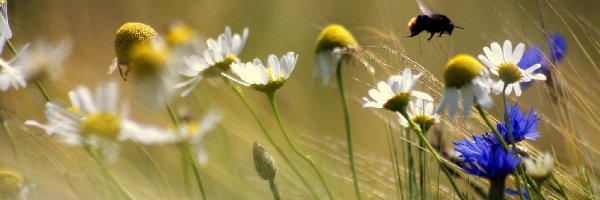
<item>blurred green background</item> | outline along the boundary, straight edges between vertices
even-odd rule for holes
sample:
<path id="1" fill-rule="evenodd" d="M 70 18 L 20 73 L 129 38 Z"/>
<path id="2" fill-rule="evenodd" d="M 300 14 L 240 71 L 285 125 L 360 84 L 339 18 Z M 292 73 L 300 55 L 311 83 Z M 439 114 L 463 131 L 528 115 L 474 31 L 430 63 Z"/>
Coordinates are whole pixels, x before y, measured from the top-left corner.
<path id="1" fill-rule="evenodd" d="M 126 0 L 99 1 L 83 0 L 9 0 L 9 18 L 14 34 L 13 41 L 19 49 L 38 38 L 56 41 L 66 37 L 74 42 L 74 48 L 65 65 L 65 72 L 58 81 L 45 81 L 52 97 L 66 101 L 66 92 L 81 84 L 92 87 L 103 81 L 121 78 L 105 73 L 114 56 L 113 43 L 115 31 L 125 22 L 142 22 L 152 26 L 160 32 L 173 20 L 182 20 L 206 38 L 215 37 L 228 25 L 237 33 L 247 26 L 250 30 L 249 39 L 240 57 L 245 62 L 257 57 L 264 60 L 270 54 L 281 55 L 290 50 L 299 53 L 299 61 L 291 78 L 276 95 L 285 124 L 297 144 L 316 159 L 337 198 L 354 199 L 347 162 L 342 110 L 335 85 L 323 86 L 312 78 L 315 40 L 321 28 L 330 23 L 342 23 L 353 33 L 365 52 L 378 57 L 374 60 L 366 59 L 375 68 L 377 80 L 387 78 L 387 70 L 395 73 L 408 65 L 400 56 L 381 48 L 394 44 L 394 48 L 418 63 L 440 80 L 444 63 L 457 53 L 480 54 L 483 47 L 494 41 L 508 40 L 542 46 L 545 53 L 545 32 L 559 32 L 566 37 L 569 47 L 566 59 L 560 66 L 559 74 L 572 94 L 567 103 L 553 103 L 542 84 L 535 84 L 518 99 L 523 107 L 534 106 L 544 119 L 541 125 L 542 138 L 532 144 L 543 151 L 555 150 L 560 160 L 569 166 L 573 158 L 567 147 L 567 142 L 575 142 L 588 162 L 598 156 L 598 141 L 590 140 L 600 128 L 595 92 L 600 86 L 597 66 L 600 49 L 596 39 L 600 37 L 598 12 L 600 1 L 586 0 L 552 0 L 530 1 L 481 0 L 426 1 L 434 11 L 446 14 L 455 24 L 466 28 L 428 42 L 426 33 L 414 38 L 405 38 L 409 33 L 406 23 L 419 13 L 414 0 L 348 0 L 344 1 L 290 0 L 273 1 L 263 0 Z M 275 155 L 255 123 L 241 103 L 220 79 L 205 81 L 196 93 L 202 101 L 190 96 L 175 102 L 175 108 L 187 108 L 199 119 L 204 110 L 211 108 L 221 111 L 224 117 L 217 131 L 210 134 L 205 140 L 210 156 L 209 164 L 200 168 L 210 199 L 269 199 L 268 182 L 260 180 L 253 169 L 251 145 L 256 140 Z M 27 173 L 36 184 L 32 199 L 105 199 L 106 192 L 99 191 L 97 183 L 97 168 L 80 149 L 60 146 L 42 132 L 21 125 L 23 119 L 43 120 L 44 101 L 34 86 L 23 90 L 6 92 L 0 96 L 1 107 L 11 117 L 18 148 Z M 396 115 L 363 108 L 361 98 L 366 95 L 372 80 L 363 66 L 348 65 L 345 72 L 361 187 L 366 197 L 377 199 L 394 199 L 395 190 L 386 137 L 386 119 L 395 125 Z M 140 156 L 141 147 L 126 142 L 119 162 L 110 168 L 139 199 L 179 199 L 182 193 L 179 154 L 174 146 L 155 146 L 146 148 L 157 165 L 147 164 Z M 129 82 L 120 81 L 122 100 L 133 104 L 132 119 L 162 126 L 171 126 L 167 112 L 161 109 L 149 110 L 136 99 Z M 274 156 L 280 167 L 278 178 L 283 196 L 287 199 L 308 199 L 308 194 L 279 156 Z M 271 133 L 277 136 L 280 144 L 284 144 L 263 94 L 250 90 L 244 91 Z M 469 133 L 483 133 L 485 127 L 474 119 L 457 118 L 453 124 L 461 124 L 458 129 L 444 127 L 444 141 L 459 140 Z M 0 142 L 3 155 L 0 159 L 0 166 L 18 168 L 4 137 Z M 434 94 L 441 92 L 441 87 L 428 77 L 419 88 Z M 304 166 L 302 170 L 318 189 L 318 181 L 297 157 L 294 162 Z M 580 133 L 584 143 L 577 143 L 572 136 L 574 132 Z M 375 60 L 389 64 L 395 68 L 384 70 Z M 565 121 L 566 111 L 571 111 L 573 124 Z M 498 117 L 501 109 L 490 110 Z M 435 185 L 437 174 L 431 176 Z M 12 55 L 4 53 L 4 60 Z M 434 167 L 431 173 L 438 173 Z"/>

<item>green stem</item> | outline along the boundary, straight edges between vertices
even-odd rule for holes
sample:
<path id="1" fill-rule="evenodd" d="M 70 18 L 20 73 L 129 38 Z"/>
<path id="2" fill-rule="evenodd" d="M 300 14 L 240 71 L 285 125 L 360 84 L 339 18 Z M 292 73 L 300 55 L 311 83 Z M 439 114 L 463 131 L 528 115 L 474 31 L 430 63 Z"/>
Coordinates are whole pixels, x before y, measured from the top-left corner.
<path id="1" fill-rule="evenodd" d="M 91 148 L 91 147 L 86 145 L 84 148 L 90 155 L 94 160 L 100 167 L 104 175 L 113 185 L 117 187 L 122 194 L 126 197 L 126 199 L 132 200 L 136 199 L 114 178 L 114 177 L 108 170 L 101 160 Z"/>
<path id="2" fill-rule="evenodd" d="M 449 171 L 444 166 L 444 162 L 439 154 L 435 150 L 428 141 L 423 134 L 420 128 L 412 122 L 406 110 L 401 110 L 400 112 L 403 117 L 407 120 L 410 128 L 415 132 L 416 132 L 419 138 L 425 145 L 425 146 L 429 152 L 434 155 L 434 157 L 438 162 L 440 166 L 440 167 L 448 179 L 460 199 L 464 200 L 465 198 L 461 192 L 460 192 Z"/>
<path id="3" fill-rule="evenodd" d="M 189 189 L 189 181 L 187 178 L 188 174 L 187 167 L 184 167 L 189 164 L 192 168 L 194 175 L 197 184 L 202 197 L 202 199 L 207 199 L 206 193 L 203 184 L 197 165 L 197 163 L 189 149 L 191 148 L 187 145 L 182 143 L 180 147 L 180 150 L 182 154 L 182 165 L 184 186 L 186 187 L 185 191 L 187 197 L 190 193 Z M 165 103 L 166 108 L 173 123 L 178 131 L 180 126 L 181 125 L 173 108 L 169 103 Z"/>
<path id="4" fill-rule="evenodd" d="M 324 188 L 329 198 L 330 199 L 334 199 L 332 194 L 320 171 L 317 167 L 314 161 L 309 155 L 305 154 L 298 149 L 293 143 L 289 137 L 283 125 L 280 114 L 277 107 L 274 95 L 274 92 L 269 92 L 271 93 L 266 93 L 277 122 L 281 131 L 282 132 L 287 143 L 292 149 L 295 153 L 311 166 L 311 167 L 318 177 Z"/>
<path id="5" fill-rule="evenodd" d="M 344 87 L 342 75 L 342 60 L 339 60 L 337 66 L 336 73 L 337 83 L 339 88 L 339 92 L 343 108 L 346 132 L 348 151 L 349 162 L 353 180 L 354 188 L 356 195 L 358 200 L 362 199 L 359 186 L 358 179 L 356 175 L 356 170 L 353 153 L 352 139 L 351 130 L 350 116 L 345 92 Z"/>
<path id="6" fill-rule="evenodd" d="M 243 94 L 240 88 L 234 85 L 228 79 L 224 79 L 230 86 L 232 90 L 236 95 L 243 103 L 244 105 L 251 114 L 270 143 L 275 149 L 278 153 L 290 167 L 293 171 L 300 179 L 302 183 L 310 192 L 314 199 L 319 199 L 319 198 L 315 191 L 311 187 L 305 177 L 301 175 L 296 167 L 287 156 L 283 151 L 274 141 L 274 140 L 267 130 L 264 125 L 257 116 L 254 110 L 253 110 L 245 96 Z"/>
<path id="7" fill-rule="evenodd" d="M 506 99 L 506 89 L 508 85 L 505 82 L 502 93 L 503 98 L 504 110 L 504 116 L 505 124 L 509 137 L 511 143 L 513 146 L 513 150 L 515 147 L 516 143 L 511 129 L 510 118 L 508 108 L 509 107 L 508 103 Z M 524 199 L 524 195 L 521 189 L 521 181 L 524 175 L 524 171 L 522 166 L 520 162 L 517 168 L 513 173 L 515 177 L 516 186 L 517 192 L 518 190 L 519 198 L 522 200 Z M 522 183 L 526 185 L 524 187 L 528 195 L 534 195 L 530 192 L 529 188 L 525 182 Z M 518 156 L 515 150 L 515 156 Z"/>
<path id="8" fill-rule="evenodd" d="M 51 99 L 47 92 L 40 81 L 37 79 L 35 79 L 33 80 L 36 86 L 43 96 L 47 103 L 51 101 Z M 9 39 L 7 39 L 6 42 L 7 46 L 12 53 L 16 56 L 18 53 L 18 51 L 17 50 Z"/>
<path id="9" fill-rule="evenodd" d="M 505 179 L 501 179 L 503 180 L 492 181 L 490 184 L 490 186 L 488 196 L 489 194 L 488 199 L 493 200 L 502 200 L 504 199 L 505 187 Z"/>
<path id="10" fill-rule="evenodd" d="M 493 126 L 491 121 L 487 116 L 485 112 L 484 112 L 482 108 L 479 104 L 475 104 L 475 107 L 479 114 L 482 118 L 486 124 L 491 130 L 499 140 L 504 149 L 508 151 L 509 149 L 509 148 L 506 142 L 502 136 L 500 134 L 496 128 L 496 127 Z"/>
<path id="11" fill-rule="evenodd" d="M 407 146 L 407 157 L 408 169 L 409 174 L 408 179 L 409 187 L 408 185 L 409 193 L 409 199 L 411 199 L 415 198 L 414 195 L 415 186 L 416 182 L 414 168 L 414 160 L 412 150 L 411 138 L 410 131 L 408 128 L 406 131 L 406 139 L 405 143 Z"/>
<path id="12" fill-rule="evenodd" d="M 270 179 L 272 180 L 269 180 L 269 183 L 271 191 L 275 200 L 279 200 L 281 199 L 278 189 L 277 185 L 274 179 Z"/>

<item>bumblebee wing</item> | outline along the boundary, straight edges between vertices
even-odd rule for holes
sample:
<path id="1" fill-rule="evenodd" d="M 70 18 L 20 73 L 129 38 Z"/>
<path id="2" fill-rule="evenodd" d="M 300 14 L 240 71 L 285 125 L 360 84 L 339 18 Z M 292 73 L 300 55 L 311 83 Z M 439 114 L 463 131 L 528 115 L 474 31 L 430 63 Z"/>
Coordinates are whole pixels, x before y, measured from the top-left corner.
<path id="1" fill-rule="evenodd" d="M 421 14 L 428 15 L 432 15 L 433 13 L 434 12 L 430 9 L 429 8 L 426 3 L 422 0 L 416 0 L 417 6 Z"/>

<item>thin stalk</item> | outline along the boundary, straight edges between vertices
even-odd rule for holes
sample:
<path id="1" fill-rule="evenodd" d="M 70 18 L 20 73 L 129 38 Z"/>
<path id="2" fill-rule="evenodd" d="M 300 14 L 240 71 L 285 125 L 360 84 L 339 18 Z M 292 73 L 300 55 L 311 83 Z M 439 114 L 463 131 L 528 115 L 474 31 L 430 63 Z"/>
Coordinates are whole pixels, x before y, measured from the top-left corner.
<path id="1" fill-rule="evenodd" d="M 186 196 L 189 196 L 190 192 L 188 188 L 189 188 L 189 179 L 187 179 L 188 173 L 186 165 L 190 165 L 194 173 L 194 176 L 203 200 L 204 199 L 207 199 L 206 193 L 203 184 L 201 177 L 198 170 L 197 163 L 192 155 L 191 156 L 190 148 L 188 145 L 181 143 L 180 148 L 182 155 L 182 165 L 184 186 L 186 187 L 185 192 L 186 190 Z M 177 130 L 179 131 L 180 123 L 172 107 L 168 102 L 165 105 L 171 119 Z"/>
<path id="2" fill-rule="evenodd" d="M 505 126 L 506 126 L 510 141 L 513 146 L 513 150 L 515 147 L 516 143 L 514 137 L 512 133 L 509 114 L 507 102 L 506 97 L 506 89 L 508 85 L 509 84 L 504 84 L 503 90 L 502 92 L 504 108 L 504 114 Z M 524 199 L 524 195 L 521 189 L 521 181 L 524 175 L 524 171 L 522 166 L 519 162 L 519 164 L 517 168 L 513 173 L 515 177 L 516 186 L 519 196 L 520 199 L 522 200 Z M 532 195 L 534 194 L 532 194 L 527 186 L 526 182 L 523 182 L 525 190 L 526 190 L 527 194 Z M 515 156 L 517 156 L 515 150 Z"/>
<path id="3" fill-rule="evenodd" d="M 425 157 L 423 148 L 419 148 L 419 176 L 420 196 L 421 194 L 420 199 L 426 199 L 427 193 L 427 188 L 425 187 L 426 175 L 425 169 L 426 169 L 425 163 L 426 159 Z M 423 141 L 421 139 L 419 142 L 419 147 L 423 147 L 424 145 Z M 423 132 L 425 133 L 428 131 L 422 128 L 424 127 L 421 124 L 421 130 L 425 131 Z"/>
<path id="4" fill-rule="evenodd" d="M 347 141 L 348 151 L 349 162 L 352 175 L 355 193 L 358 200 L 362 199 L 359 186 L 358 179 L 356 175 L 356 169 L 354 159 L 352 142 L 351 127 L 349 110 L 345 92 L 344 87 L 342 76 L 342 61 L 340 60 L 337 65 L 336 73 L 337 83 L 339 88 L 339 92 L 343 108 L 344 114 L 345 125 Z"/>
<path id="5" fill-rule="evenodd" d="M 266 94 L 269 101 L 277 122 L 282 133 L 287 143 L 297 155 L 310 165 L 313 170 L 318 177 L 324 188 L 329 198 L 330 199 L 334 199 L 332 194 L 320 171 L 317 167 L 314 161 L 309 155 L 305 154 L 298 149 L 293 143 L 289 137 L 283 125 L 280 114 L 277 107 L 274 95 L 274 92 L 266 93 Z"/>
<path id="6" fill-rule="evenodd" d="M 428 141 L 423 134 L 420 128 L 412 122 L 406 110 L 402 110 L 401 112 L 400 110 L 401 115 L 407 120 L 410 128 L 415 132 L 416 132 L 420 140 L 424 142 L 425 146 L 429 152 L 434 155 L 434 157 L 438 162 L 440 166 L 440 167 L 448 179 L 452 186 L 455 192 L 456 192 L 460 199 L 464 200 L 465 198 L 458 188 L 452 177 L 452 176 L 448 170 L 444 167 L 444 162 L 439 154 L 435 150 Z"/>
<path id="7" fill-rule="evenodd" d="M 392 165 L 395 170 L 394 171 L 395 179 L 397 183 L 396 185 L 398 198 L 404 200 L 402 185 L 400 178 L 400 175 L 399 164 L 397 156 L 396 145 L 393 133 L 393 130 L 389 121 L 383 123 L 387 123 L 387 126 L 386 133 L 389 129 L 389 132 L 385 134 L 388 136 L 386 137 L 388 144 L 388 148 L 390 152 L 391 161 Z"/>
<path id="8" fill-rule="evenodd" d="M 492 181 L 492 183 L 490 183 L 488 198 L 488 199 L 493 200 L 502 200 L 504 199 L 505 187 L 505 181 L 503 178 L 502 180 Z"/>
<path id="9" fill-rule="evenodd" d="M 101 170 L 104 175 L 113 185 L 117 187 L 122 194 L 126 197 L 126 199 L 132 200 L 136 199 L 114 178 L 114 177 L 108 170 L 96 153 L 89 147 L 91 146 L 84 146 L 85 149 L 99 166 L 100 166 Z"/>
<path id="10" fill-rule="evenodd" d="M 33 81 L 40 92 L 43 96 L 47 103 L 51 101 L 51 99 L 43 85 L 38 79 L 34 79 Z M 9 39 L 7 39 L 6 42 L 7 46 L 12 53 L 16 56 L 18 53 L 18 51 L 17 50 Z"/>
<path id="11" fill-rule="evenodd" d="M 479 114 L 482 118 L 486 124 L 491 130 L 499 140 L 504 149 L 508 151 L 509 149 L 509 148 L 506 142 L 495 127 L 493 126 L 491 121 L 478 103 L 477 105 L 476 103 L 475 107 Z"/>
<path id="12" fill-rule="evenodd" d="M 277 185 L 274 179 L 270 179 L 272 180 L 269 180 L 269 183 L 271 191 L 275 200 L 279 200 L 281 199 L 278 189 Z"/>
<path id="13" fill-rule="evenodd" d="M 265 136 L 268 140 L 270 144 L 274 147 L 277 152 L 284 160 L 290 167 L 293 171 L 300 179 L 302 183 L 310 192 L 314 199 L 319 199 L 317 193 L 313 190 L 308 182 L 305 177 L 300 174 L 298 170 L 295 166 L 283 151 L 274 141 L 272 137 L 258 117 L 246 98 L 243 94 L 240 88 L 234 85 L 229 81 L 225 79 L 228 83 L 233 91 L 243 103 L 244 105 L 251 114 L 259 126 Z"/>
<path id="14" fill-rule="evenodd" d="M 406 140 L 405 142 L 407 146 L 407 158 L 409 173 L 408 179 L 409 183 L 409 199 L 411 199 L 415 198 L 414 195 L 415 186 L 416 182 L 414 168 L 414 160 L 412 150 L 411 137 L 409 129 L 407 129 L 406 132 Z"/>

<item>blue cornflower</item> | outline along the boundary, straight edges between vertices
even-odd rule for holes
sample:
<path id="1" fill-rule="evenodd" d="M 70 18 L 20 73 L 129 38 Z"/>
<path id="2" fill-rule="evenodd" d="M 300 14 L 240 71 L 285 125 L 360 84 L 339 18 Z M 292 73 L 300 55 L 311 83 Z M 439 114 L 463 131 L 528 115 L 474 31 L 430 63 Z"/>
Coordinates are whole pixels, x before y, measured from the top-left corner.
<path id="1" fill-rule="evenodd" d="M 532 65 L 538 63 L 542 66 L 533 73 L 541 73 L 545 75 L 548 80 L 552 79 L 551 74 L 551 67 L 548 62 L 544 57 L 539 47 L 531 46 L 533 47 L 529 49 L 524 53 L 522 58 L 518 65 L 520 68 L 525 69 Z M 564 37 L 557 33 L 548 38 L 548 58 L 551 63 L 556 64 L 562 61 L 565 55 L 567 49 L 566 45 L 566 41 Z M 528 87 L 532 82 L 524 82 L 520 84 L 524 88 Z"/>
<path id="2" fill-rule="evenodd" d="M 537 129 L 540 119 L 534 112 L 533 108 L 531 108 L 528 115 L 526 117 L 526 113 L 521 111 L 516 103 L 510 108 L 509 114 L 510 130 L 514 138 L 515 142 L 519 142 L 527 139 L 531 140 L 535 140 L 540 137 L 540 133 Z M 512 144 L 509 136 L 507 128 L 505 123 L 498 123 L 496 126 L 500 134 L 506 142 L 508 144 Z M 495 135 L 487 133 L 483 136 L 489 140 L 496 140 Z"/>
<path id="3" fill-rule="evenodd" d="M 520 161 L 520 159 L 514 155 L 514 150 L 507 151 L 496 141 L 484 137 L 473 135 L 473 142 L 466 139 L 458 142 L 454 142 L 455 146 L 455 150 L 459 152 L 464 159 L 465 159 L 461 165 L 462 169 L 471 174 L 474 175 L 486 178 L 495 183 L 504 183 L 505 178 L 513 171 Z"/>

